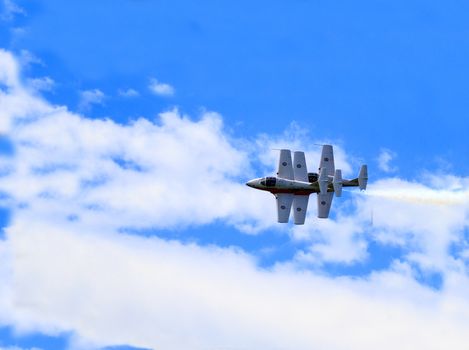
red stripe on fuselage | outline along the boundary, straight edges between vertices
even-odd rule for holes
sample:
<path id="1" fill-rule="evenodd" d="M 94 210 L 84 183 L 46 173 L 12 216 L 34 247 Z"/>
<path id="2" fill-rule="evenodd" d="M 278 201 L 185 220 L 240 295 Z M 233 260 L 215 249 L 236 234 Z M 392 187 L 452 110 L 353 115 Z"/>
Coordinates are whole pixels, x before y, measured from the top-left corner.
<path id="1" fill-rule="evenodd" d="M 303 190 L 305 189 L 300 190 L 284 189 L 273 188 L 271 189 L 265 189 L 263 190 L 268 191 L 272 193 L 272 194 L 283 193 L 291 193 L 297 195 L 308 195 L 314 193 L 318 193 L 319 191 L 315 189 L 307 190 Z"/>

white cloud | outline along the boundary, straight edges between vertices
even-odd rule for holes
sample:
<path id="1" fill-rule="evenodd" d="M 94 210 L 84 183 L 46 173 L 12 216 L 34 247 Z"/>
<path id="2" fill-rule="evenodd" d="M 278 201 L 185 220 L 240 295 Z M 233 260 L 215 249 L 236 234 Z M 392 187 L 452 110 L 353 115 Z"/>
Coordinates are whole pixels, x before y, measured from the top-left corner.
<path id="1" fill-rule="evenodd" d="M 14 297 L 7 312 L 2 312 L 5 320 L 11 322 L 24 331 L 30 329 L 52 332 L 72 330 L 94 345 L 124 344 L 157 349 L 207 349 L 211 348 L 302 349 L 376 349 L 415 348 L 436 349 L 463 349 L 467 344 L 467 329 L 469 325 L 468 278 L 460 274 L 448 275 L 446 288 L 440 293 L 419 285 L 414 279 L 407 264 L 398 263 L 390 271 L 375 273 L 366 279 L 337 278 L 333 279 L 280 266 L 268 272 L 257 268 L 252 258 L 236 250 L 188 245 L 151 238 L 132 237 L 103 231 L 95 232 L 80 226 L 57 226 L 50 222 L 27 221 L 20 217 L 8 231 L 8 247 L 12 253 L 11 263 L 15 272 L 9 283 Z"/>
<path id="2" fill-rule="evenodd" d="M 176 111 L 162 113 L 158 125 L 145 119 L 140 119 L 127 126 L 119 125 L 109 120 L 92 120 L 81 118 L 62 109 L 51 109 L 47 114 L 31 123 L 23 123 L 13 130 L 12 137 L 17 145 L 16 152 L 18 156 L 9 166 L 14 170 L 11 175 L 0 180 L 0 187 L 6 189 L 15 200 L 29 202 L 32 212 L 44 211 L 41 215 L 53 212 L 63 218 L 69 215 L 77 215 L 80 220 L 114 226 L 151 227 L 169 227 L 210 222 L 218 218 L 223 218 L 243 224 L 247 218 L 261 221 L 271 221 L 274 217 L 274 203 L 272 199 L 249 189 L 240 178 L 251 171 L 247 154 L 234 149 L 223 134 L 219 115 L 207 113 L 196 123 L 182 116 Z M 268 204 L 272 206 L 272 214 L 264 215 L 255 206 Z"/>
<path id="3" fill-rule="evenodd" d="M 18 78 L 18 65 L 10 54 L 0 50 L 0 82 L 5 86 L 0 92 L 1 129 L 15 145 L 15 157 L 0 159 L 0 189 L 10 196 L 2 202 L 12 210 L 12 222 L 6 230 L 6 239 L 0 242 L 0 324 L 11 325 L 24 332 L 37 331 L 46 333 L 73 332 L 82 348 L 119 344 L 161 349 L 312 349 L 393 349 L 397 348 L 462 349 L 467 345 L 469 320 L 469 282 L 466 270 L 468 251 L 464 236 L 469 216 L 467 196 L 468 179 L 451 176 L 444 178 L 428 178 L 429 186 L 397 179 L 387 179 L 371 184 L 367 194 L 335 199 L 336 220 L 327 221 L 315 219 L 315 199 L 311 200 L 309 218 L 305 227 L 293 230 L 275 224 L 275 205 L 271 195 L 251 190 L 243 182 L 256 174 L 250 164 L 260 162 L 263 172 L 274 171 L 278 153 L 270 148 L 288 147 L 307 150 L 308 164 L 317 159 L 320 151 L 305 134 L 294 127 L 278 138 L 263 136 L 252 142 L 236 139 L 224 130 L 221 115 L 208 112 L 193 120 L 175 110 L 162 113 L 155 122 L 142 118 L 125 125 L 109 120 L 87 119 L 30 94 Z M 246 230 L 282 229 L 310 245 L 292 261 L 265 270 L 257 266 L 256 257 L 234 248 L 221 248 L 121 234 L 119 228 L 180 228 L 221 221 Z M 405 253 L 394 260 L 389 268 L 360 277 L 329 277 L 321 273 L 299 270 L 297 264 L 332 262 L 351 264 L 368 258 L 367 245 L 371 239 L 380 244 L 405 247 Z M 417 282 L 417 267 L 442 273 L 444 281 L 441 290 L 434 290 Z M 341 148 L 336 147 L 336 162 L 345 172 L 352 173 L 351 165 Z M 374 211 L 374 225 L 371 229 L 363 226 L 372 207 Z M 449 254 L 450 245 L 461 247 L 461 253 Z"/>
<path id="4" fill-rule="evenodd" d="M 55 86 L 55 81 L 49 77 L 47 76 L 45 77 L 28 79 L 27 84 L 27 85 L 35 91 L 52 91 Z"/>
<path id="5" fill-rule="evenodd" d="M 469 179 L 461 179 L 465 190 L 444 190 L 398 179 L 385 179 L 372 184 L 366 194 L 359 200 L 359 204 L 363 209 L 362 213 L 373 211 L 374 238 L 383 243 L 400 246 L 410 251 L 407 259 L 419 264 L 421 268 L 443 272 L 453 269 L 455 264 L 454 257 L 449 251 L 452 245 L 460 245 L 465 243 L 464 231 L 469 225 Z"/>
<path id="6" fill-rule="evenodd" d="M 79 109 L 84 110 L 88 110 L 93 104 L 102 105 L 105 98 L 105 95 L 101 90 L 97 89 L 92 89 L 94 90 L 89 90 L 81 91 L 80 94 Z"/>
<path id="7" fill-rule="evenodd" d="M 18 59 L 19 62 L 23 68 L 28 68 L 32 65 L 34 64 L 42 66 L 45 66 L 44 62 L 39 58 L 29 51 L 24 49 L 20 51 L 20 53 Z"/>
<path id="8" fill-rule="evenodd" d="M 363 222 L 352 216 L 344 217 L 340 217 L 335 220 L 326 220 L 317 218 L 314 208 L 316 204 L 314 200 L 311 204 L 312 210 L 307 222 L 304 226 L 295 227 L 293 231 L 293 238 L 297 240 L 310 241 L 311 245 L 304 251 L 299 252 L 296 257 L 297 261 L 319 265 L 326 262 L 350 264 L 362 261 L 367 257 L 367 243 L 363 234 Z"/>
<path id="9" fill-rule="evenodd" d="M 135 97 L 139 96 L 139 92 L 133 89 L 129 88 L 130 89 L 119 89 L 118 91 L 118 95 L 124 97 Z"/>
<path id="10" fill-rule="evenodd" d="M 0 50 L 0 81 L 2 85 L 10 89 L 17 89 L 19 86 L 19 68 L 17 63 L 13 56 L 6 51 Z"/>
<path id="11" fill-rule="evenodd" d="M 243 184 L 253 173 L 248 152 L 234 147 L 229 138 L 224 132 L 221 117 L 214 113 L 204 113 L 198 121 L 193 121 L 175 110 L 162 113 L 156 123 L 142 118 L 127 125 L 121 125 L 109 120 L 95 120 L 83 118 L 64 109 L 44 104 L 39 97 L 30 96 L 14 78 L 13 72 L 5 79 L 17 85 L 19 92 L 2 94 L 2 110 L 11 121 L 28 118 L 28 122 L 14 124 L 8 133 L 15 145 L 17 157 L 4 161 L 4 166 L 11 170 L 11 174 L 0 179 L 0 187 L 6 190 L 17 203 L 26 202 L 32 214 L 51 216 L 64 220 L 70 215 L 76 215 L 80 221 L 116 227 L 178 227 L 182 225 L 201 224 L 222 218 L 236 225 L 243 225 L 248 229 L 253 224 L 258 227 L 271 226 L 275 220 L 275 204 L 271 195 L 253 191 Z M 263 209 L 268 205 L 273 209 L 266 214 Z M 37 109 L 32 112 L 28 105 Z"/>
<path id="12" fill-rule="evenodd" d="M 463 252 L 456 256 L 450 252 L 453 247 L 465 248 L 466 244 L 465 231 L 469 226 L 469 178 L 457 178 L 453 176 L 427 175 L 428 185 L 395 178 L 383 179 L 370 184 L 366 192 L 354 192 L 348 201 L 346 198 L 334 199 L 332 208 L 337 216 L 335 220 L 316 219 L 314 209 L 309 210 L 306 225 L 293 228 L 292 235 L 295 240 L 312 243 L 305 250 L 297 254 L 298 261 L 320 265 L 326 262 L 349 264 L 359 262 L 364 263 L 369 258 L 367 250 L 370 241 L 385 246 L 400 247 L 403 251 L 402 259 L 425 271 L 445 274 L 457 268 L 465 260 Z M 443 190 L 442 184 L 446 185 Z"/>
<path id="13" fill-rule="evenodd" d="M 151 77 L 149 87 L 150 91 L 157 95 L 162 96 L 173 96 L 175 92 L 174 88 L 171 85 L 164 83 L 159 82 L 157 79 Z"/>
<path id="14" fill-rule="evenodd" d="M 10 129 L 14 120 L 26 119 L 33 115 L 39 115 L 47 112 L 50 108 L 48 104 L 40 99 L 32 98 L 27 90 L 21 85 L 19 77 L 19 66 L 17 62 L 10 53 L 0 49 L 0 133 L 6 134 Z"/>
<path id="15" fill-rule="evenodd" d="M 23 8 L 22 8 L 18 5 L 12 0 L 3 0 L 3 7 L 2 12 L 0 15 L 0 19 L 4 21 L 10 21 L 14 19 L 17 15 L 25 15 L 26 13 Z"/>
<path id="16" fill-rule="evenodd" d="M 395 159 L 397 155 L 396 153 L 388 149 L 381 149 L 380 155 L 379 155 L 378 159 L 378 163 L 379 169 L 387 173 L 395 172 L 397 171 L 397 167 L 390 165 L 391 161 Z"/>

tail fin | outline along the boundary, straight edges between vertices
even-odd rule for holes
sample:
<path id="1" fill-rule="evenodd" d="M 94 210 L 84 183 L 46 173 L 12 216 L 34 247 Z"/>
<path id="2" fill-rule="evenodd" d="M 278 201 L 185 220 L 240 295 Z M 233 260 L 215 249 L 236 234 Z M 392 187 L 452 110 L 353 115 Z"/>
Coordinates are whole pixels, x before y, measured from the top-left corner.
<path id="1" fill-rule="evenodd" d="M 358 182 L 360 190 L 366 190 L 368 180 L 368 176 L 367 165 L 362 165 L 360 169 L 359 177 L 358 178 Z"/>

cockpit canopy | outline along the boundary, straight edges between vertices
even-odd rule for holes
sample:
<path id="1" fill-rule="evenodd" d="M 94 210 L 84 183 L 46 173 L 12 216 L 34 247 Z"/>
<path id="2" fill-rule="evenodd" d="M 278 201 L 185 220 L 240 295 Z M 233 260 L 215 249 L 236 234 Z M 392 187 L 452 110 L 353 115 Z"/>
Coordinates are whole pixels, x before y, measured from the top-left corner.
<path id="1" fill-rule="evenodd" d="M 276 184 L 276 178 L 274 177 L 264 177 L 260 182 L 261 185 L 268 187 L 274 187 Z"/>
<path id="2" fill-rule="evenodd" d="M 310 183 L 314 183 L 314 182 L 318 181 L 319 174 L 317 173 L 308 173 L 308 180 Z"/>

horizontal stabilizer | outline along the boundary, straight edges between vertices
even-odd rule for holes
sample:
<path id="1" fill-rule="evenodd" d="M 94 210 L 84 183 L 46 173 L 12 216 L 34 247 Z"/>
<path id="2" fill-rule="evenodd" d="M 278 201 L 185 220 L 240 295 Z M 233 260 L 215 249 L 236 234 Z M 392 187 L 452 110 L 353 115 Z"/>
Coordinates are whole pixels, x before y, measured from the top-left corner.
<path id="1" fill-rule="evenodd" d="M 365 190 L 367 186 L 368 178 L 368 176 L 367 165 L 362 165 L 360 171 L 358 179 L 358 182 L 360 190 Z"/>

